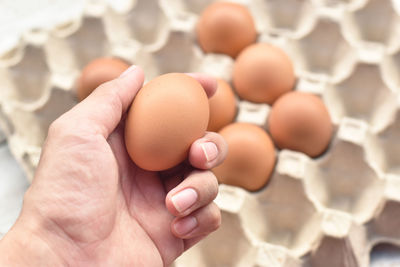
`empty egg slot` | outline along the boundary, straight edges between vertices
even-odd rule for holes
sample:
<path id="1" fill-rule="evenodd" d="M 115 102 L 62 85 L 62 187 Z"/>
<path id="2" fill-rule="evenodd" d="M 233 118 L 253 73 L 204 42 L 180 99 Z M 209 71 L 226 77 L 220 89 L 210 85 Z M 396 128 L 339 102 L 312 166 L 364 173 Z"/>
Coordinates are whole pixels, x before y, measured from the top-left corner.
<path id="1" fill-rule="evenodd" d="M 265 11 L 264 17 L 268 18 L 269 22 L 272 32 L 288 31 L 294 33 L 307 26 L 313 20 L 315 16 L 313 12 L 312 6 L 309 0 L 288 0 L 284 1 L 278 0 L 262 0 Z"/>
<path id="2" fill-rule="evenodd" d="M 400 86 L 400 51 L 397 52 L 393 54 L 389 54 L 383 59 L 381 67 L 382 69 L 382 73 L 383 77 L 391 87 L 391 88 L 395 88 L 397 92 L 400 91 L 396 88 L 399 88 Z"/>
<path id="3" fill-rule="evenodd" d="M 384 182 L 370 165 L 365 158 L 366 154 L 362 146 L 342 140 L 336 140 L 330 151 L 326 156 L 316 163 L 315 175 L 309 177 L 307 184 L 309 190 L 323 206 L 328 208 L 346 212 L 352 215 L 357 222 L 364 222 L 370 219 L 373 215 L 374 210 L 378 204 L 376 200 L 383 195 L 384 187 Z"/>
<path id="4" fill-rule="evenodd" d="M 379 43 L 389 47 L 394 45 L 397 46 L 399 42 L 396 32 L 399 30 L 399 19 L 392 5 L 392 0 L 369 0 L 363 7 L 351 13 L 348 13 L 344 20 L 344 27 L 348 30 L 347 34 L 348 38 L 357 44 L 360 42 L 370 42 Z"/>
<path id="5" fill-rule="evenodd" d="M 177 32 L 171 32 L 167 42 L 164 47 L 154 53 L 154 62 L 157 69 L 159 74 L 174 72 L 180 72 L 184 73 L 194 71 L 198 68 L 201 62 L 200 59 L 201 56 L 199 51 L 194 47 L 193 40 L 188 35 L 183 32 L 175 31 Z"/>
<path id="6" fill-rule="evenodd" d="M 320 217 L 315 207 L 306 194 L 302 179 L 299 179 L 275 173 L 266 189 L 257 196 L 259 203 L 258 213 L 264 214 L 264 222 L 262 231 L 258 231 L 256 236 L 263 241 L 276 245 L 285 247 L 291 250 L 295 255 L 300 256 L 308 252 L 312 244 L 317 238 L 320 221 Z M 249 232 L 256 230 L 249 226 Z M 272 216 L 269 214 L 275 214 Z"/>
<path id="7" fill-rule="evenodd" d="M 195 261 L 198 267 L 219 266 L 223 266 L 227 267 L 234 266 L 253 266 L 251 262 L 254 262 L 256 250 L 246 235 L 245 231 L 237 214 L 222 211 L 222 223 L 219 229 L 207 237 L 196 246 L 196 249 L 189 250 L 178 259 L 176 266 L 192 266 Z"/>
<path id="8" fill-rule="evenodd" d="M 311 258 L 311 266 L 337 267 L 338 266 L 350 266 L 354 267 L 361 266 L 354 251 L 353 244 L 346 238 L 338 238 L 327 236 L 322 239 L 320 244 L 317 250 L 313 254 Z"/>
<path id="9" fill-rule="evenodd" d="M 110 46 L 106 36 L 102 20 L 101 18 L 93 17 L 87 17 L 83 19 L 81 26 L 79 30 L 65 38 L 64 39 L 68 46 L 75 56 L 74 60 L 77 67 L 81 69 L 92 60 L 101 57 L 110 55 Z"/>
<path id="10" fill-rule="evenodd" d="M 327 266 L 368 266 L 368 253 L 369 249 L 367 245 L 363 246 L 359 246 L 359 244 L 367 244 L 368 240 L 368 233 L 364 227 L 354 222 L 350 215 L 336 210 L 324 210 L 323 212 L 322 229 L 319 247 L 315 249 L 311 254 L 311 261 L 312 266 L 318 266 L 324 261 L 324 257 L 328 255 L 335 258 L 332 263 L 330 260 Z"/>
<path id="11" fill-rule="evenodd" d="M 384 171 L 395 174 L 400 174 L 400 144 L 399 140 L 400 136 L 400 113 L 397 109 L 397 112 L 395 118 L 391 124 L 382 131 L 378 133 L 378 143 L 380 147 L 383 152 L 385 160 L 382 167 Z"/>
<path id="12" fill-rule="evenodd" d="M 350 117 L 362 120 L 370 124 L 373 130 L 377 130 L 385 126 L 396 107 L 396 100 L 395 93 L 387 87 L 382 79 L 380 70 L 377 65 L 360 63 L 356 67 L 351 75 L 346 79 L 337 84 L 327 87 L 325 101 L 336 123 L 337 123 L 344 117 Z"/>
<path id="13" fill-rule="evenodd" d="M 311 32 L 299 39 L 293 39 L 291 42 L 291 55 L 293 55 L 293 61 L 297 69 L 302 72 L 312 76 L 318 75 L 321 76 L 327 76 L 333 79 L 337 76 L 343 76 L 343 73 L 348 73 L 357 58 L 353 50 L 343 37 L 341 31 L 340 26 L 334 21 L 324 18 L 322 18 L 317 21 Z"/>
<path id="14" fill-rule="evenodd" d="M 400 265 L 400 257 L 399 259 L 400 251 L 400 245 L 398 244 L 397 246 L 393 244 L 387 243 L 382 243 L 375 244 L 371 250 L 370 256 L 371 260 L 370 267 L 381 267 L 387 265 L 388 259 L 391 259 L 390 262 L 392 266 L 396 266 Z"/>
<path id="15" fill-rule="evenodd" d="M 169 30 L 168 24 L 169 24 L 168 20 L 164 12 L 160 7 L 157 0 L 137 0 L 136 4 L 132 10 L 126 14 L 124 18 L 125 22 L 131 30 L 132 37 L 142 43 L 146 45 L 152 44 L 156 43 L 159 38 L 166 34 Z"/>
<path id="16" fill-rule="evenodd" d="M 46 60 L 46 55 L 42 48 L 43 47 L 30 46 L 26 46 L 24 55 L 21 61 L 17 64 L 9 68 L 6 72 L 8 77 L 4 77 L 9 83 L 9 88 L 4 88 L 7 92 L 8 97 L 14 101 L 23 104 L 29 104 L 34 102 L 41 98 L 45 91 L 49 90 L 50 84 L 50 72 Z"/>
<path id="17" fill-rule="evenodd" d="M 400 239 L 400 233 L 398 230 L 400 223 L 400 202 L 395 200 L 385 199 L 383 205 L 383 206 L 378 216 L 373 220 L 366 225 L 370 231 L 371 239 L 378 236 L 389 240 Z"/>
<path id="18" fill-rule="evenodd" d="M 259 207 L 259 203 L 255 196 L 258 194 L 252 194 L 245 190 L 241 188 L 233 186 L 221 184 L 219 186 L 219 193 L 216 199 L 215 198 L 215 202 L 221 210 L 234 214 L 240 217 L 242 228 L 246 229 L 250 228 L 253 230 L 251 233 L 253 240 L 258 238 L 258 236 L 263 235 L 265 230 L 264 219 L 265 215 Z"/>

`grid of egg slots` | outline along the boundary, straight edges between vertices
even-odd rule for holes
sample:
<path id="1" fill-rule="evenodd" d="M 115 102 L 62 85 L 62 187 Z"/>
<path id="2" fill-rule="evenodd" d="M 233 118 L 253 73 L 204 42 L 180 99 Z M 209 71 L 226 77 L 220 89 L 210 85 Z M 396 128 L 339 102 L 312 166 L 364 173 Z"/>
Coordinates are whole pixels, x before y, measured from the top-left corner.
<path id="1" fill-rule="evenodd" d="M 31 179 L 37 165 L 47 128 L 54 119 L 73 106 L 88 93 L 76 89 L 97 83 L 95 71 L 106 73 L 109 80 L 132 62 L 144 68 L 147 81 L 167 72 L 204 72 L 219 78 L 219 92 L 210 102 L 210 129 L 221 132 L 231 147 L 226 163 L 214 170 L 221 183 L 216 203 L 221 207 L 223 222 L 220 229 L 178 259 L 174 266 L 368 266 L 370 249 L 380 242 L 400 245 L 400 144 L 400 120 L 398 87 L 400 83 L 400 10 L 394 0 L 239 0 L 216 5 L 213 0 L 144 0 L 128 1 L 120 9 L 107 2 L 90 2 L 82 15 L 48 30 L 28 32 L 13 48 L 0 55 L 0 125 L 8 140 L 12 152 Z M 85 72 L 95 76 L 84 77 Z"/>

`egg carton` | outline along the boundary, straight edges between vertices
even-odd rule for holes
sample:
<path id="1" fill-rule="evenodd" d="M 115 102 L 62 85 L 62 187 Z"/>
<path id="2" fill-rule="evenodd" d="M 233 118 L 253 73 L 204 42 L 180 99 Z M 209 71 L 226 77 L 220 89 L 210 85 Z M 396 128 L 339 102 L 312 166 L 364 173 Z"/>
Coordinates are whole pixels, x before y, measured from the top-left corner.
<path id="1" fill-rule="evenodd" d="M 393 0 L 235 0 L 249 8 L 254 17 L 259 35 L 258 42 L 268 42 L 283 48 L 293 60 L 297 79 L 296 90 L 313 93 L 321 97 L 328 109 L 334 125 L 334 137 L 327 152 L 319 158 L 310 158 L 304 154 L 288 150 L 277 151 L 278 161 L 269 184 L 257 192 L 249 192 L 233 186 L 221 185 L 216 202 L 222 211 L 222 224 L 220 229 L 180 257 L 175 263 L 175 267 L 190 266 L 274 266 L 282 267 L 335 266 L 368 266 L 370 250 L 378 243 L 389 243 L 400 246 L 400 106 L 400 4 Z M 203 53 L 196 41 L 194 30 L 198 17 L 202 10 L 215 0 L 150 0 L 88 1 L 74 0 L 67 7 L 63 1 L 45 2 L 40 13 L 28 12 L 32 18 L 21 21 L 20 13 L 0 42 L 0 126 L 9 143 L 10 149 L 27 173 L 28 178 L 32 179 L 49 125 L 53 120 L 76 104 L 75 83 L 80 71 L 90 60 L 103 56 L 115 56 L 143 67 L 147 81 L 165 72 L 204 72 L 230 81 L 233 59 L 224 55 Z M 270 106 L 238 100 L 238 114 L 235 121 L 255 123 L 268 131 L 267 122 Z M 24 23 L 35 27 L 21 27 Z"/>

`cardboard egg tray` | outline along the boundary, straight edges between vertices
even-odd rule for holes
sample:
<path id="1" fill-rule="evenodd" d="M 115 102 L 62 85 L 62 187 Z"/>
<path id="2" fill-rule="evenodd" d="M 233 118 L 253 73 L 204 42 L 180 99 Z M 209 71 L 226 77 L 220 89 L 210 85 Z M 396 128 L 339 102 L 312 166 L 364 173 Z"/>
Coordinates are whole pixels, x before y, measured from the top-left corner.
<path id="1" fill-rule="evenodd" d="M 301 153 L 287 150 L 279 151 L 277 164 L 269 184 L 260 191 L 251 193 L 236 187 L 221 185 L 216 202 L 222 210 L 223 223 L 220 229 L 178 259 L 174 266 L 275 266 L 279 267 L 316 266 L 368 266 L 370 249 L 378 243 L 400 244 L 400 97 L 398 89 L 400 82 L 400 9 L 395 0 L 243 0 L 238 2 L 247 6 L 253 14 L 259 34 L 258 41 L 278 45 L 288 53 L 294 62 L 297 78 L 296 90 L 310 92 L 320 96 L 328 108 L 335 127 L 335 134 L 328 151 L 321 157 L 313 159 Z M 102 56 L 116 56 L 143 67 L 148 80 L 167 72 L 205 72 L 230 81 L 233 61 L 228 55 L 204 54 L 197 44 L 194 29 L 199 13 L 213 0 L 121 0 L 117 1 L 82 1 L 82 10 L 73 16 L 62 16 L 51 24 L 26 31 L 0 47 L 0 125 L 13 153 L 31 179 L 36 168 L 49 123 L 76 104 L 74 83 L 82 67 L 95 58 Z M 270 108 L 267 104 L 255 104 L 238 100 L 239 111 L 236 120 L 259 125 L 267 130 L 266 122 Z"/>

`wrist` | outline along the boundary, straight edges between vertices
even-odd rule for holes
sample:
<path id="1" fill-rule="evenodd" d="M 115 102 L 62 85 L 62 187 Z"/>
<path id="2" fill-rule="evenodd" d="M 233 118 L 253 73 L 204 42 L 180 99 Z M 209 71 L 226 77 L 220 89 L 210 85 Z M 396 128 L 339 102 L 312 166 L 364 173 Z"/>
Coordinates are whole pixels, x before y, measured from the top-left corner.
<path id="1" fill-rule="evenodd" d="M 36 231 L 30 226 L 25 226 L 21 225 L 17 222 L 11 230 L 0 241 L 0 266 L 63 266 L 65 265 L 63 261 L 46 240 L 45 237 L 40 236 L 40 231 Z"/>

